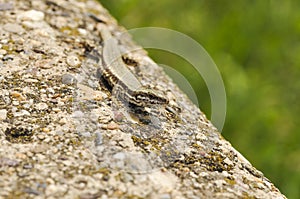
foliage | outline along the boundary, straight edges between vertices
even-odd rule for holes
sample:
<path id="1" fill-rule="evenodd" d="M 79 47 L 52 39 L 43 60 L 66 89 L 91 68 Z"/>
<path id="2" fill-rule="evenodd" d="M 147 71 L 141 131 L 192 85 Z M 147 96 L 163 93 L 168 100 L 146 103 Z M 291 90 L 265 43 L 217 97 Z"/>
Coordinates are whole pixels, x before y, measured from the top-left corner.
<path id="1" fill-rule="evenodd" d="M 264 1 L 238 0 L 231 2 L 212 0 L 197 0 L 183 1 L 165 0 L 160 2 L 152 0 L 143 1 L 133 0 L 102 0 L 102 2 L 119 21 L 123 25 L 129 29 L 138 27 L 151 26 L 164 27 L 180 31 L 197 40 L 210 54 L 216 63 L 224 79 L 227 93 L 228 107 L 226 123 L 222 133 L 254 166 L 263 171 L 265 175 L 275 183 L 288 198 L 300 198 L 300 190 L 300 135 L 298 114 L 300 115 L 300 32 L 300 2 L 289 0 L 284 1 L 272 0 Z M 156 51 L 150 51 L 150 55 L 159 63 L 163 63 L 172 66 L 182 73 L 187 77 L 197 93 L 201 109 L 209 115 L 210 105 L 209 96 L 201 77 L 197 76 L 190 65 L 181 59 L 168 53 Z"/>

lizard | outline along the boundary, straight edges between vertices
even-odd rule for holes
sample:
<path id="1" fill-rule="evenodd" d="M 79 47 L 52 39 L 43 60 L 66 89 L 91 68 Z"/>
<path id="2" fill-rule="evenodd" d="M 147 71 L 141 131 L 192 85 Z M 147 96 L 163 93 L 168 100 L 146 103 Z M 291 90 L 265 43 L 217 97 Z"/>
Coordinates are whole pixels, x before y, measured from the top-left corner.
<path id="1" fill-rule="evenodd" d="M 149 107 L 153 105 L 166 105 L 170 102 L 163 94 L 156 90 L 145 87 L 141 83 L 133 73 L 128 69 L 126 65 L 123 61 L 121 51 L 119 50 L 118 43 L 117 39 L 113 37 L 110 31 L 106 25 L 100 24 L 101 37 L 102 37 L 104 45 L 102 51 L 102 56 L 103 58 L 102 63 L 97 70 L 97 74 L 105 79 L 109 86 L 114 89 L 117 96 L 123 100 L 127 101 L 131 105 L 138 107 Z"/>

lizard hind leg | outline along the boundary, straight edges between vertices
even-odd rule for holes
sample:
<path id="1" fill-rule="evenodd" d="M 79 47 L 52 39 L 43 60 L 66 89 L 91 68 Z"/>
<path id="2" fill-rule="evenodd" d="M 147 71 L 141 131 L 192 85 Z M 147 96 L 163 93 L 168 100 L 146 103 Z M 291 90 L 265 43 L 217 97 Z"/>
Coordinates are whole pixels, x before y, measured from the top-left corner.
<path id="1" fill-rule="evenodd" d="M 135 111 L 136 110 L 129 101 L 128 99 L 127 92 L 125 92 L 123 87 L 121 85 L 117 84 L 116 84 L 111 91 L 111 95 L 112 107 L 115 113 L 121 113 L 124 117 L 125 120 L 130 122 L 133 123 L 139 123 L 140 121 L 140 120 Z"/>
<path id="2" fill-rule="evenodd" d="M 122 85 L 116 84 L 113 88 L 111 94 L 112 105 L 114 109 L 118 112 L 122 112 L 122 113 L 128 121 L 135 123 L 147 124 L 151 123 L 150 115 L 144 107 L 140 106 L 137 105 L 130 102 L 130 97 L 128 93 L 129 92 L 124 91 L 124 89 Z"/>

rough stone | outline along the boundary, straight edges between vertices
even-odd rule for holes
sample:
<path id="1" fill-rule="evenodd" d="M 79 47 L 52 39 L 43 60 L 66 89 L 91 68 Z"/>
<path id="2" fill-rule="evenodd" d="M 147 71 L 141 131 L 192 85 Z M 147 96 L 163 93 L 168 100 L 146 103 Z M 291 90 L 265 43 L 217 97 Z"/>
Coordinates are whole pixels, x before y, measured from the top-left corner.
<path id="1" fill-rule="evenodd" d="M 138 62 L 136 71 L 129 69 L 134 73 L 138 72 L 137 78 L 144 84 L 160 90 L 173 101 L 169 104 L 175 107 L 179 104 L 182 111 L 175 117 L 163 108 L 148 107 L 144 109 L 135 109 L 111 94 L 110 88 L 97 77 L 97 69 L 103 61 L 100 23 L 108 27 L 113 36 L 123 35 L 117 38 L 120 49 L 137 48 L 129 36 L 97 1 L 92 0 L 80 1 L 75 0 L 29 1 L 15 0 L 11 6 L 0 3 L 1 16 L 0 27 L 0 110 L 0 167 L 1 173 L 0 188 L 0 198 L 165 198 L 285 198 L 275 186 L 224 139 L 202 112 L 172 83 L 159 66 L 147 56 L 146 52 L 140 50 L 130 54 L 133 60 Z M 176 112 L 175 108 L 169 108 L 172 112 Z"/>
<path id="2" fill-rule="evenodd" d="M 30 11 L 26 11 L 18 15 L 18 19 L 21 20 L 26 20 L 37 21 L 41 21 L 43 20 L 45 15 L 44 14 L 43 12 L 35 10 L 28 10 Z"/>
<path id="3" fill-rule="evenodd" d="M 7 110 L 3 109 L 1 109 L 0 112 L 0 120 L 6 120 L 7 116 Z"/>
<path id="4" fill-rule="evenodd" d="M 81 63 L 78 57 L 73 55 L 71 55 L 67 57 L 67 64 L 72 67 L 78 67 Z"/>
<path id="5" fill-rule="evenodd" d="M 22 34 L 24 31 L 24 30 L 21 25 L 10 23 L 8 23 L 4 25 L 3 28 L 5 30 L 9 32 L 14 33 Z"/>

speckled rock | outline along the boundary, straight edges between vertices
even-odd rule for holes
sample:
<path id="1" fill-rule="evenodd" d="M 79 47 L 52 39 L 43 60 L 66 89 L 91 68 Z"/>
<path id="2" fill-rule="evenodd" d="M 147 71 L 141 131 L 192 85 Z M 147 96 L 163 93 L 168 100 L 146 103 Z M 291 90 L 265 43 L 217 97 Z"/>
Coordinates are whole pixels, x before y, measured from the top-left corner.
<path id="1" fill-rule="evenodd" d="M 7 110 L 3 109 L 1 109 L 0 112 L 0 120 L 5 120 L 7 117 Z"/>
<path id="2" fill-rule="evenodd" d="M 24 31 L 24 29 L 20 25 L 12 23 L 8 23 L 4 25 L 3 28 L 4 30 L 12 33 L 22 34 Z"/>
<path id="3" fill-rule="evenodd" d="M 136 110 L 112 95 L 109 87 L 100 81 L 96 71 L 102 61 L 102 45 L 100 23 L 104 22 L 118 36 L 124 31 L 100 4 L 92 0 L 34 0 L 30 1 L 16 0 L 0 4 L 1 19 L 0 24 L 0 143 L 0 198 L 79 198 L 83 199 L 98 198 L 159 198 L 163 199 L 204 198 L 285 198 L 275 186 L 259 171 L 255 168 L 221 136 L 219 132 L 164 73 L 142 50 L 134 52 L 130 56 L 136 64 L 139 72 L 137 76 L 143 84 L 157 88 L 173 99 L 173 104 L 182 106 L 182 110 L 176 118 L 162 109 L 148 108 L 144 110 Z M 120 48 L 127 49 L 135 45 L 125 32 L 120 43 Z"/>
<path id="4" fill-rule="evenodd" d="M 18 20 L 22 20 L 37 21 L 41 21 L 43 20 L 45 15 L 44 14 L 43 12 L 35 10 L 29 10 L 27 11 L 26 11 L 22 13 L 21 13 L 17 16 L 18 18 Z"/>

